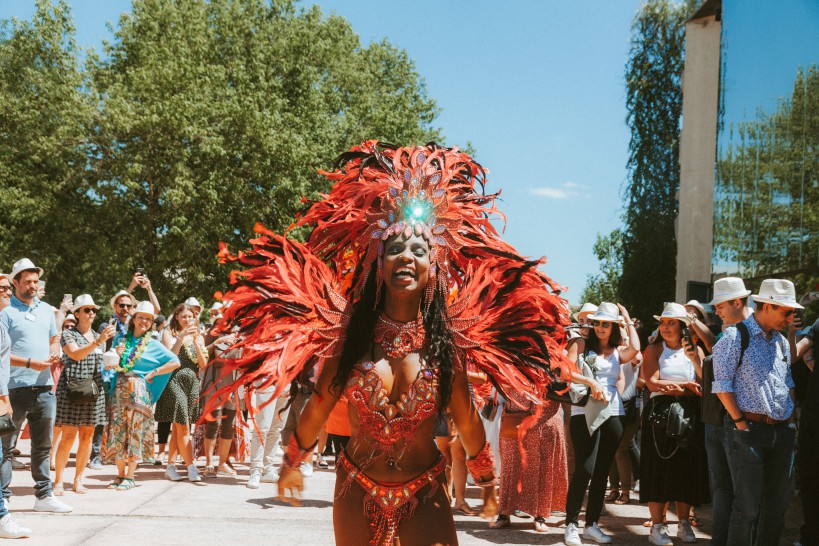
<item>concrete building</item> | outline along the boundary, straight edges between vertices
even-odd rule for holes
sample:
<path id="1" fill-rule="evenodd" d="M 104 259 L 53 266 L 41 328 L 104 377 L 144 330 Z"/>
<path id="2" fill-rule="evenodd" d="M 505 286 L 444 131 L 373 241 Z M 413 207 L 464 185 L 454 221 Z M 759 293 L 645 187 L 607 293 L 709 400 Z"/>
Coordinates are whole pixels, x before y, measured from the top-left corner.
<path id="1" fill-rule="evenodd" d="M 706 0 L 686 25 L 685 62 L 683 76 L 683 124 L 680 140 L 681 175 L 677 229 L 676 302 L 694 298 L 708 302 L 713 279 L 728 275 L 739 275 L 753 286 L 764 278 L 779 276 L 798 278 L 797 289 L 810 289 L 819 279 L 819 3 L 812 0 L 772 2 L 765 0 Z"/>

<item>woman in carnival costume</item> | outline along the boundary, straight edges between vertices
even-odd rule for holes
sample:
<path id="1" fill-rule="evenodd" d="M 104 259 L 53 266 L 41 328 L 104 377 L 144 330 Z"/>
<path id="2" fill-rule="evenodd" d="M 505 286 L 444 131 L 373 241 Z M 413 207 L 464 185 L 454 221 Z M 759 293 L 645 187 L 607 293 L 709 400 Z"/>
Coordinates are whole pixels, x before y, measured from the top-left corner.
<path id="1" fill-rule="evenodd" d="M 493 459 L 468 388 L 466 367 L 483 372 L 501 393 L 515 391 L 535 402 L 542 400 L 553 377 L 568 377 L 574 366 L 563 356 L 568 318 L 560 299 L 549 290 L 559 288 L 535 268 L 543 261 L 526 260 L 500 238 L 492 224 L 496 194 L 483 194 L 484 169 L 464 152 L 434 145 L 400 148 L 368 140 L 341 156 L 337 170 L 323 174 L 334 183 L 328 196 L 313 204 L 296 224 L 314 227 L 306 245 L 291 241 L 258 226 L 252 249 L 233 257 L 222 247 L 221 259 L 240 263 L 245 269 L 233 273 L 225 325 L 239 327 L 241 357 L 225 362 L 225 372 L 240 371 L 240 379 L 223 390 L 260 383 L 282 390 L 306 367 L 320 367 L 314 392 L 285 451 L 278 493 L 294 501 L 304 487 L 298 464 L 311 457 L 320 430 L 340 396 L 348 398 L 352 437 L 338 461 L 333 515 L 336 541 L 339 545 L 458 544 L 445 487 L 445 463 L 433 440 L 434 419 L 449 409 L 468 455 L 467 468 L 483 491 L 483 517 L 493 517 L 497 508 Z"/>

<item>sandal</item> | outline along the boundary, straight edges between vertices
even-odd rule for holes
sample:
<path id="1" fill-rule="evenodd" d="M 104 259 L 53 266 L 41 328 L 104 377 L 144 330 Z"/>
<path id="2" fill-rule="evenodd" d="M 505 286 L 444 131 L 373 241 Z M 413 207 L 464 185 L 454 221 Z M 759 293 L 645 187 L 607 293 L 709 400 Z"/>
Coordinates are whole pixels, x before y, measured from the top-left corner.
<path id="1" fill-rule="evenodd" d="M 52 494 L 55 496 L 63 496 L 65 493 L 64 487 L 62 483 L 56 483 L 55 485 L 54 483 L 52 490 Z"/>
<path id="2" fill-rule="evenodd" d="M 510 526 L 510 516 L 503 514 L 499 514 L 494 522 L 492 522 L 488 525 L 492 529 L 501 529 L 506 528 Z"/>
<path id="3" fill-rule="evenodd" d="M 648 520 L 642 524 L 644 526 L 642 527 L 651 528 L 653 525 L 653 523 L 651 519 Z M 663 524 L 667 524 L 667 520 L 665 517 L 663 520 Z"/>
<path id="4" fill-rule="evenodd" d="M 605 497 L 605 502 L 610 503 L 615 502 L 620 496 L 620 492 L 616 489 L 612 489 L 608 496 Z"/>
<path id="5" fill-rule="evenodd" d="M 117 489 L 117 488 L 122 482 L 122 481 L 127 478 L 121 477 L 117 477 L 117 478 L 111 481 L 107 487 L 107 489 Z"/>
<path id="6" fill-rule="evenodd" d="M 689 518 L 689 522 L 690 522 L 692 527 L 701 527 L 702 525 L 702 520 L 701 520 L 697 517 L 693 515 L 692 514 Z"/>
<path id="7" fill-rule="evenodd" d="M 214 478 L 217 476 L 217 472 L 213 466 L 207 466 L 202 473 L 202 476 L 206 478 Z"/>
<path id="8" fill-rule="evenodd" d="M 548 532 L 548 526 L 545 518 L 541 516 L 537 516 L 534 520 L 534 530 L 537 532 Z"/>
<path id="9" fill-rule="evenodd" d="M 464 501 L 454 509 L 460 513 L 467 516 L 473 516 L 478 515 L 469 505 L 466 501 Z"/>
<path id="10" fill-rule="evenodd" d="M 221 465 L 215 469 L 215 475 L 221 477 L 235 477 L 237 474 L 233 468 L 226 465 Z"/>
<path id="11" fill-rule="evenodd" d="M 135 487 L 135 479 L 123 478 L 121 483 L 116 487 L 117 491 L 122 491 L 129 490 Z"/>
<path id="12" fill-rule="evenodd" d="M 87 488 L 80 482 L 75 482 L 73 486 L 73 489 L 75 493 L 80 494 L 87 494 L 88 492 Z"/>
<path id="13" fill-rule="evenodd" d="M 630 503 L 630 496 L 628 492 L 624 492 L 619 495 L 619 496 L 614 502 L 615 504 L 620 505 L 626 505 Z"/>

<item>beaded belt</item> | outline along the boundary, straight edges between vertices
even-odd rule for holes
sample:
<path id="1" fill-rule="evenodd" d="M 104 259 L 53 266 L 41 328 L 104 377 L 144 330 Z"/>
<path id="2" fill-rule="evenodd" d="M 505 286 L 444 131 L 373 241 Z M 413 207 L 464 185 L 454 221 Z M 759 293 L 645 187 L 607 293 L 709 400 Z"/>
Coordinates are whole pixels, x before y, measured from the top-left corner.
<path id="1" fill-rule="evenodd" d="M 369 518 L 372 535 L 369 546 L 381 546 L 392 545 L 396 537 L 398 524 L 402 521 L 411 517 L 418 504 L 417 494 L 425 485 L 430 485 L 430 489 L 425 498 L 429 499 L 434 495 L 439 485 L 438 478 L 445 469 L 446 463 L 443 457 L 420 476 L 408 482 L 393 484 L 380 483 L 370 478 L 342 452 L 338 457 L 337 465 L 347 471 L 347 477 L 336 498 L 344 497 L 354 480 L 365 492 L 364 505 L 365 515 Z"/>

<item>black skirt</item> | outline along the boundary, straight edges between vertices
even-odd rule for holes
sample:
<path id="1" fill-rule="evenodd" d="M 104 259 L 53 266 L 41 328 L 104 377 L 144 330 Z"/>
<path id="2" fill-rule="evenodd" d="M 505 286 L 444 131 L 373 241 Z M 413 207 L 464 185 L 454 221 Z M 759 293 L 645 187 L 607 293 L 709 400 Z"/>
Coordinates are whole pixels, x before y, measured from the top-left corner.
<path id="1" fill-rule="evenodd" d="M 675 398 L 671 396 L 658 396 L 651 399 L 643 412 L 642 419 L 640 475 L 640 503 L 676 501 L 698 506 L 710 502 L 710 494 L 707 458 L 704 446 L 704 428 L 700 420 L 688 447 L 680 447 L 676 441 L 667 437 L 664 430 L 655 431 L 648 421 L 652 406 L 657 400 Z M 699 413 L 699 398 L 679 397 L 680 402 L 691 405 L 693 410 Z"/>

